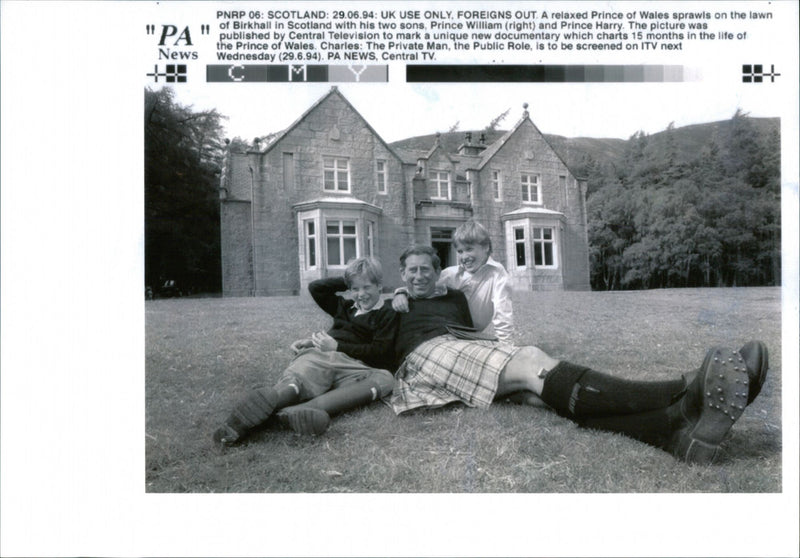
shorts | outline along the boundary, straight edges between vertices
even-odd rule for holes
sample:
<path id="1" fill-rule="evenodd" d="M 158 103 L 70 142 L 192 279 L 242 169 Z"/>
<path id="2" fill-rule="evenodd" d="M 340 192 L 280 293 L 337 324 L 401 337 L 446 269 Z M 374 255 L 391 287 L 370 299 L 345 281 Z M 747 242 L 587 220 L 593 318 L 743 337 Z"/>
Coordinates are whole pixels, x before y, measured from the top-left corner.
<path id="1" fill-rule="evenodd" d="M 299 396 L 302 401 L 308 400 L 334 389 L 368 379 L 374 380 L 380 388 L 379 397 L 384 397 L 392 392 L 393 377 L 389 371 L 370 367 L 358 360 L 338 351 L 322 351 L 316 348 L 309 348 L 301 350 L 284 371 L 277 383 L 276 387 L 295 384 L 300 391 Z"/>
<path id="2" fill-rule="evenodd" d="M 492 402 L 497 391 L 499 376 L 519 348 L 503 342 L 478 340 L 461 340 L 448 334 L 424 342 L 408 355 L 396 373 L 391 403 L 396 414 L 420 407 L 434 408 L 458 401 L 471 407 L 488 408 Z"/>

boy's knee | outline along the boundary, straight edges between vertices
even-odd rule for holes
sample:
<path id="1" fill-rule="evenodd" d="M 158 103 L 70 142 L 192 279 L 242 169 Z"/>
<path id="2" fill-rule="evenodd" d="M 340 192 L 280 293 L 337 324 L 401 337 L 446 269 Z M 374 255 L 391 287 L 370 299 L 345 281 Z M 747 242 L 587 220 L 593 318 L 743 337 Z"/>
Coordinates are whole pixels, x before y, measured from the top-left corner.
<path id="1" fill-rule="evenodd" d="M 371 379 L 375 383 L 379 390 L 379 397 L 382 398 L 392 393 L 394 381 L 393 375 L 388 370 L 378 370 L 372 375 Z"/>

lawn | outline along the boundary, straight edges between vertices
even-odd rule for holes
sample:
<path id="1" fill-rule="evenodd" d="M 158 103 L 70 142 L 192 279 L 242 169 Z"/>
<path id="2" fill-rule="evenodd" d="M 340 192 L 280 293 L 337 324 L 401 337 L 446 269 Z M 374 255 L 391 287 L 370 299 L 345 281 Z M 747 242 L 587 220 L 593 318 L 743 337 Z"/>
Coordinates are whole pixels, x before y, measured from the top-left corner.
<path id="1" fill-rule="evenodd" d="M 290 342 L 328 326 L 331 320 L 306 297 L 186 299 L 156 300 L 146 302 L 146 491 L 151 492 L 216 492 L 551 493 L 781 492 L 781 288 L 737 288 L 601 292 L 514 293 L 517 344 L 536 344 L 555 356 L 630 378 L 669 379 L 699 366 L 708 347 L 718 344 L 737 348 L 751 338 L 761 339 L 769 346 L 771 371 L 761 394 L 734 426 L 718 465 L 690 467 L 664 452 L 620 435 L 582 429 L 548 410 L 503 403 L 484 411 L 457 406 L 398 417 L 381 402 L 336 418 L 324 436 L 307 437 L 269 427 L 255 434 L 244 445 L 220 452 L 211 442 L 211 433 L 241 395 L 253 386 L 273 383 L 291 359 Z"/>

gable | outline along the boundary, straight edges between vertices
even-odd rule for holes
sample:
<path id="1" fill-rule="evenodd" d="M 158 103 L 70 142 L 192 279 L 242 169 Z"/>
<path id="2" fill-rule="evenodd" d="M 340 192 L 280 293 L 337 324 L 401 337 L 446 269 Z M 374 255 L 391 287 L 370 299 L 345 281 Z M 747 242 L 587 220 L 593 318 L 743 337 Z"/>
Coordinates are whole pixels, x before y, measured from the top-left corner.
<path id="1" fill-rule="evenodd" d="M 558 163 L 574 179 L 574 175 L 564 161 L 530 119 L 526 115 L 510 130 L 502 137 L 485 151 L 476 170 L 482 170 L 498 156 L 502 157 L 504 151 L 512 150 L 517 154 L 521 154 L 524 159 L 532 163 L 546 161 L 550 163 Z"/>
<path id="2" fill-rule="evenodd" d="M 322 133 L 327 133 L 328 140 L 333 144 L 340 141 L 368 142 L 373 141 L 378 143 L 394 158 L 401 164 L 402 159 L 380 136 L 334 85 L 330 91 L 313 105 L 264 149 L 261 153 L 266 154 L 280 146 L 288 137 L 302 130 L 307 130 L 313 133 L 319 138 Z M 358 134 L 357 138 L 342 137 L 352 133 Z"/>

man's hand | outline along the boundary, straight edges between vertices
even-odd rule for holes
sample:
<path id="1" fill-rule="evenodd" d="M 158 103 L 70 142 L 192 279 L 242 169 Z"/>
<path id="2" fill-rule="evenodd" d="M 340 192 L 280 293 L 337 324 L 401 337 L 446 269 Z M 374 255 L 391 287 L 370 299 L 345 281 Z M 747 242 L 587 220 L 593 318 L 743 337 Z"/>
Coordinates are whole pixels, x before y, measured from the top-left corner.
<path id="1" fill-rule="evenodd" d="M 328 334 L 324 332 L 317 332 L 313 334 L 311 339 L 313 343 L 314 347 L 322 351 L 336 351 L 338 347 L 338 342 Z"/>
<path id="2" fill-rule="evenodd" d="M 398 293 L 394 295 L 392 302 L 392 307 L 396 312 L 407 313 L 409 310 L 408 297 L 402 293 Z"/>
<path id="3" fill-rule="evenodd" d="M 291 345 L 291 349 L 295 354 L 306 348 L 309 348 L 314 346 L 312 339 L 308 338 L 306 339 L 302 339 L 294 341 Z"/>

